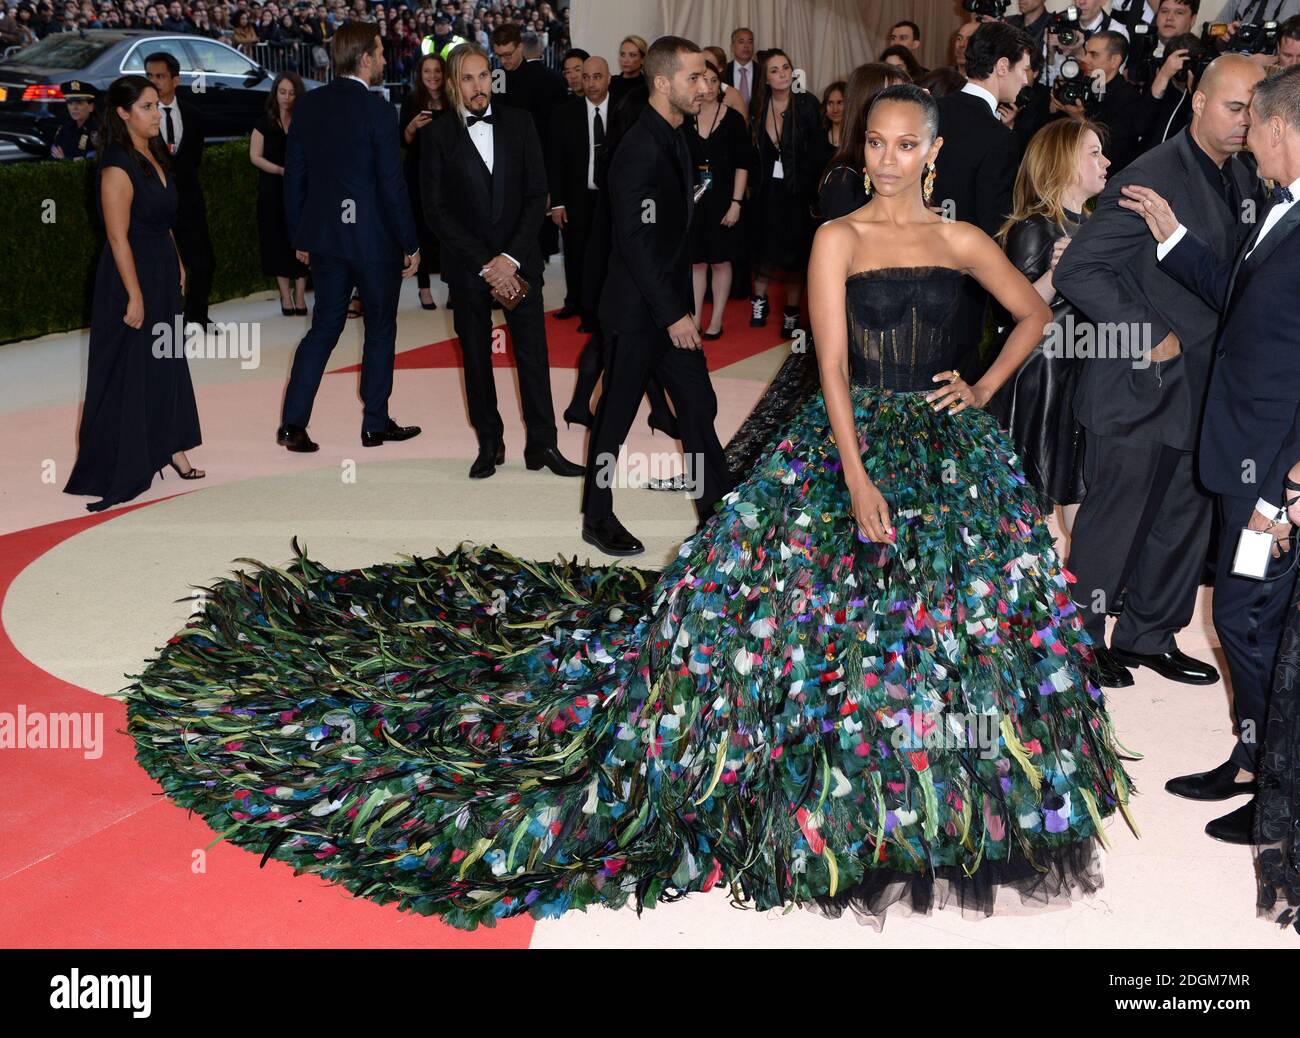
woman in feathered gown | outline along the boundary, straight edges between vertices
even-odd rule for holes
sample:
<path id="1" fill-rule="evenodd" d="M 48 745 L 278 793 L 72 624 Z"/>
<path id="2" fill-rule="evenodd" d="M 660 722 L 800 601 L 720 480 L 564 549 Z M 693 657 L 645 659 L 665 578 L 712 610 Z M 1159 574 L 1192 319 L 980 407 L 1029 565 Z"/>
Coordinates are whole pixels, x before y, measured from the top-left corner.
<path id="1" fill-rule="evenodd" d="M 882 92 L 869 120 L 868 166 L 877 194 L 864 208 L 819 230 L 810 268 L 811 305 L 824 391 L 804 405 L 754 469 L 660 574 L 622 567 L 530 562 L 486 546 L 342 573 L 299 556 L 289 571 L 260 566 L 214 586 L 206 612 L 173 638 L 130 689 L 129 724 L 141 763 L 175 801 L 198 812 L 229 841 L 384 901 L 468 928 L 527 912 L 540 919 L 594 904 L 643 906 L 720 886 L 758 910 L 796 904 L 834 915 L 849 907 L 870 922 L 902 898 L 919 911 L 950 900 L 986 913 L 1004 884 L 1037 901 L 1095 890 L 1103 819 L 1126 806 L 1130 790 L 1060 563 L 1008 439 L 980 407 L 1026 356 L 1048 319 L 1047 308 L 992 241 L 969 225 L 942 222 L 923 205 L 920 178 L 939 147 L 934 103 L 914 86 Z M 975 387 L 953 378 L 949 329 L 963 270 L 976 276 L 1019 322 L 990 373 Z M 862 270 L 860 257 L 887 254 L 906 266 Z"/>

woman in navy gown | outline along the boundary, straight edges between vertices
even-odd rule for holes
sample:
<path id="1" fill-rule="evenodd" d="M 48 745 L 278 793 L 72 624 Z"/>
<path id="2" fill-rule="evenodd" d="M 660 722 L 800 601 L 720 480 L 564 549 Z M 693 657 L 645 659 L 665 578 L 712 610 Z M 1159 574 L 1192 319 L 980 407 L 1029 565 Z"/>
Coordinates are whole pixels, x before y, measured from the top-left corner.
<path id="1" fill-rule="evenodd" d="M 150 487 L 154 474 L 169 464 L 184 479 L 200 479 L 205 473 L 192 467 L 184 453 L 201 443 L 198 415 L 178 319 L 182 309 L 183 271 L 172 234 L 177 212 L 177 191 L 159 129 L 161 118 L 156 89 L 142 76 L 126 76 L 115 81 L 108 89 L 99 166 L 99 200 L 107 236 L 95 278 L 86 390 L 78 438 L 78 455 L 64 492 L 102 498 L 85 506 L 95 512 L 135 498 Z"/>

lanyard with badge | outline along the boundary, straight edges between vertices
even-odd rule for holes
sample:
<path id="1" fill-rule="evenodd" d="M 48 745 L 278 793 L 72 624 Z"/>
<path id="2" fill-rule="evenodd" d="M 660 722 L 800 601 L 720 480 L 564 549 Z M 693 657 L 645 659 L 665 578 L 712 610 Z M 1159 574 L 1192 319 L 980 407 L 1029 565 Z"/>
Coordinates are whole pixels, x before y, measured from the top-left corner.
<path id="1" fill-rule="evenodd" d="M 784 122 L 778 131 L 776 147 L 778 154 L 773 164 L 772 179 L 784 179 L 783 165 L 780 155 L 780 140 L 784 135 L 783 130 Z M 771 115 L 773 128 L 777 130 L 777 114 L 774 106 L 769 105 L 769 111 Z M 786 111 L 780 113 L 783 120 L 788 113 L 789 101 Z M 769 133 L 769 141 L 771 138 Z"/>
<path id="2" fill-rule="evenodd" d="M 696 121 L 696 134 L 701 141 L 704 160 L 697 164 L 697 184 L 694 194 L 694 201 L 698 203 L 703 195 L 713 184 L 713 172 L 711 168 L 711 160 L 708 154 L 708 143 L 712 138 L 717 126 L 723 107 L 720 102 L 715 108 L 714 117 L 707 137 L 699 134 L 698 117 Z"/>

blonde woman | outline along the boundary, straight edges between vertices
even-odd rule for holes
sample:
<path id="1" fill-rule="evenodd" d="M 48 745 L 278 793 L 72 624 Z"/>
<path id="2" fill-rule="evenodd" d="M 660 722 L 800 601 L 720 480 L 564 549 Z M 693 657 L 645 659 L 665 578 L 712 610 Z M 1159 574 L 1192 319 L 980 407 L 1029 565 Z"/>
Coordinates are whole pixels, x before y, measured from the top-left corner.
<path id="1" fill-rule="evenodd" d="M 1060 120 L 1049 123 L 1031 139 L 1013 188 L 1013 212 L 997 235 L 1011 261 L 1031 282 L 1036 292 L 1052 309 L 1053 325 L 1008 385 L 1006 392 L 1007 427 L 1019 452 L 1028 481 L 1039 493 L 1044 511 L 1062 505 L 1062 526 L 1070 533 L 1082 494 L 1082 436 L 1071 405 L 1078 374 L 1077 361 L 1044 348 L 1049 341 L 1054 341 L 1075 309 L 1056 291 L 1052 276 L 1059 260 L 1084 217 L 1085 202 L 1100 193 L 1105 185 L 1109 161 L 1102 153 L 1102 129 L 1088 121 Z"/>
<path id="2" fill-rule="evenodd" d="M 643 80 L 642 68 L 649 46 L 645 39 L 636 35 L 628 35 L 620 42 L 618 60 L 620 75 L 611 76 L 610 93 L 616 106 L 622 96 Z"/>

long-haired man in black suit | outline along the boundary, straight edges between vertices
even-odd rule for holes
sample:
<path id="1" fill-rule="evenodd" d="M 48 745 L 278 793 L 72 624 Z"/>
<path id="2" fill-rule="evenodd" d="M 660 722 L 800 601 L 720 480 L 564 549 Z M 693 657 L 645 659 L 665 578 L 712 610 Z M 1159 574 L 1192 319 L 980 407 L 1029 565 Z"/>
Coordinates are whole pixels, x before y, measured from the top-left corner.
<path id="1" fill-rule="evenodd" d="M 444 272 L 455 298 L 454 325 L 462 350 L 469 416 L 478 438 L 478 454 L 470 470 L 470 478 L 489 478 L 504 461 L 503 423 L 498 408 L 492 361 L 492 289 L 518 294 L 520 277 L 530 286 L 521 302 L 505 313 L 518 369 L 522 409 L 527 435 L 523 456 L 528 469 L 546 468 L 560 476 L 580 476 L 584 469 L 561 456 L 557 445 L 542 297 L 543 259 L 537 238 L 546 210 L 547 182 L 542 147 L 531 116 L 521 108 L 492 104 L 492 74 L 485 50 L 467 42 L 451 51 L 448 71 L 458 118 L 436 120 L 421 130 L 421 193 L 427 221 L 441 243 Z"/>

